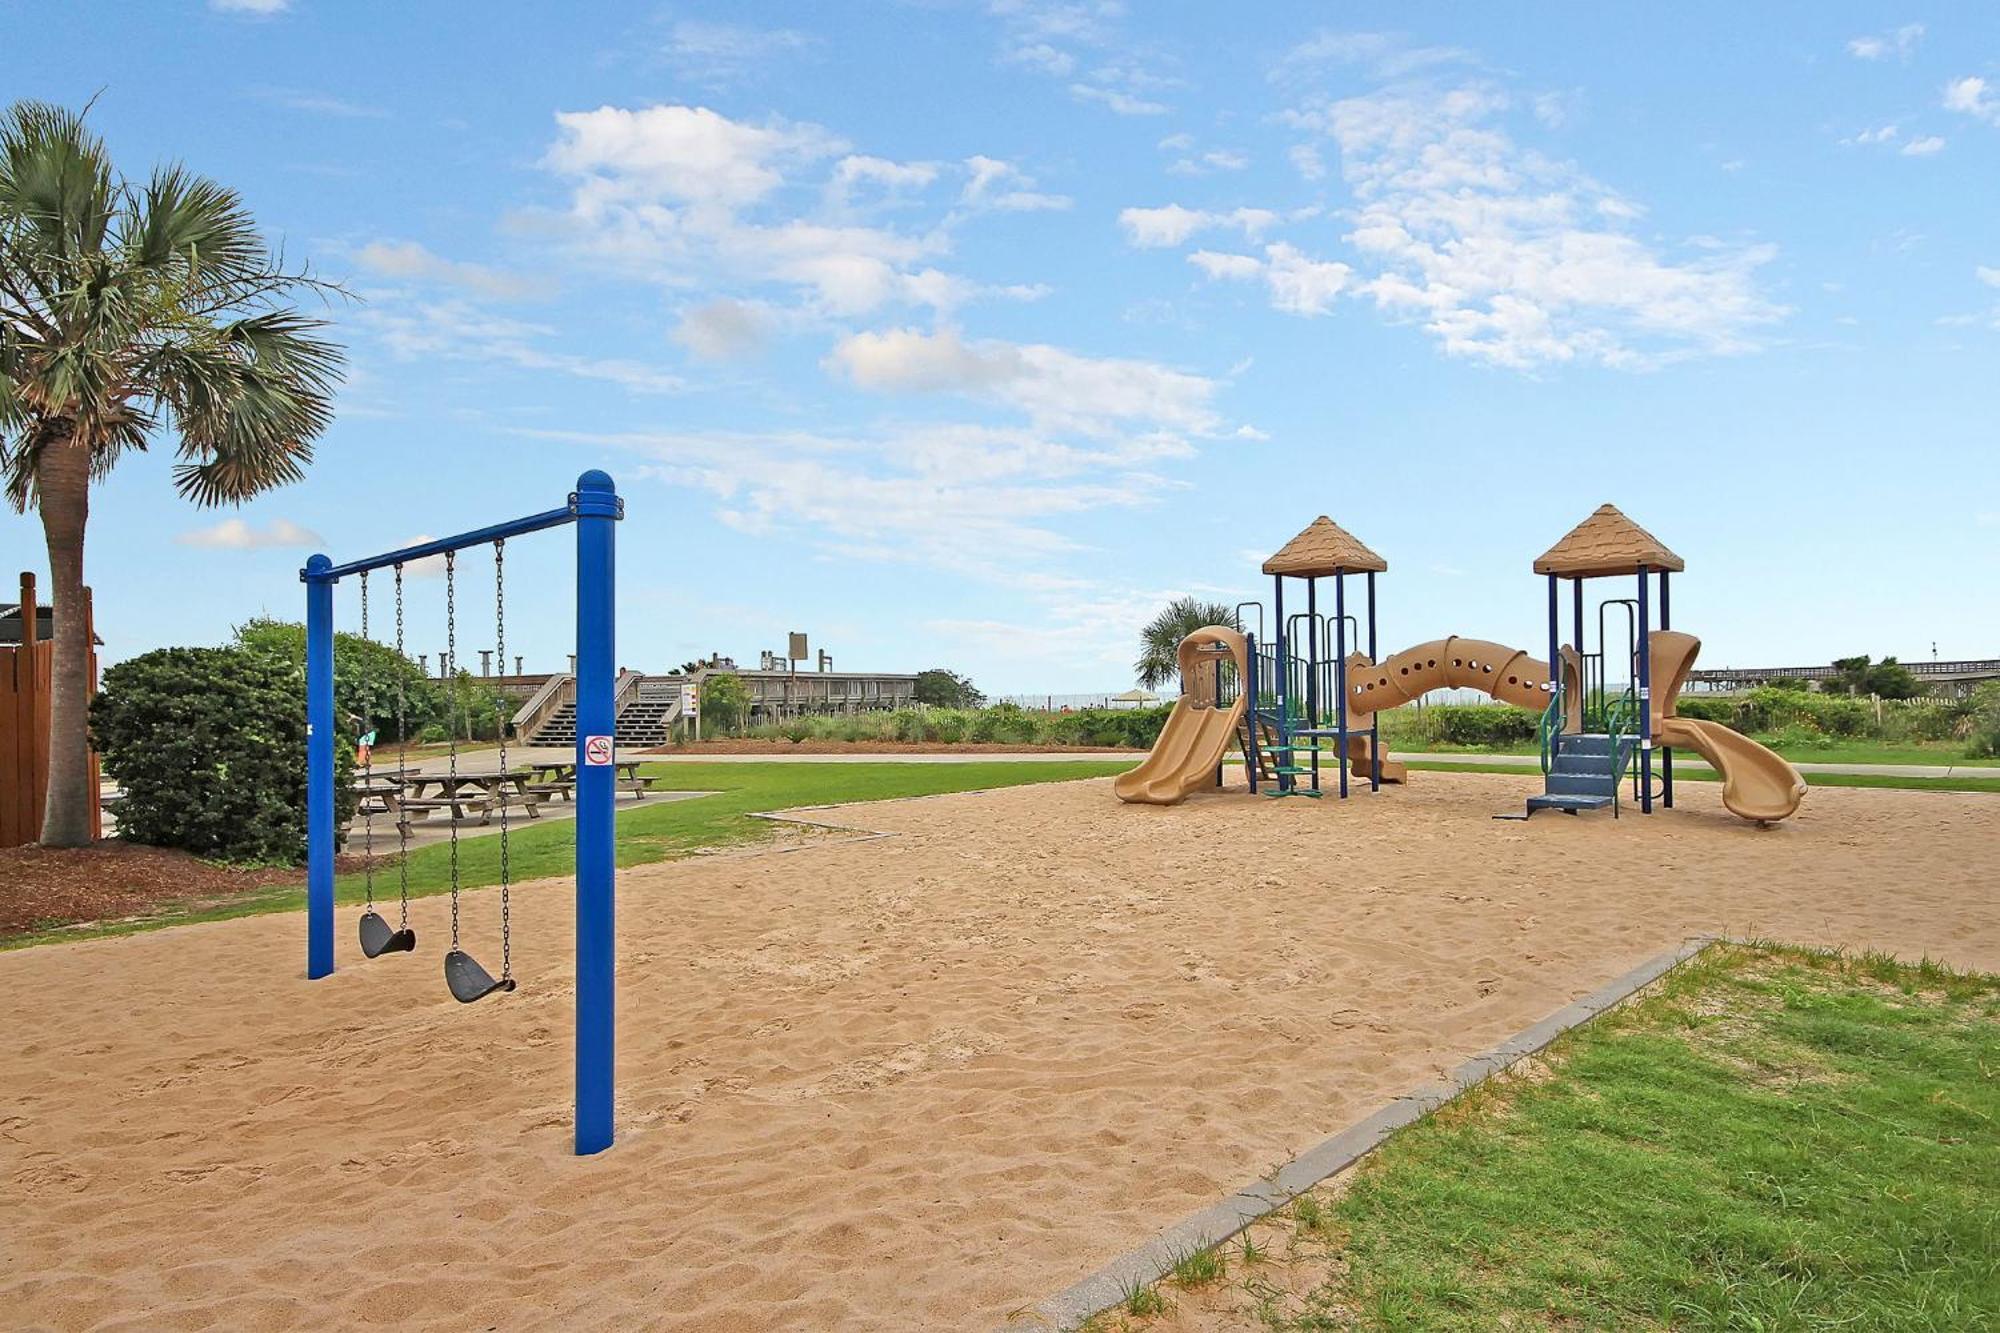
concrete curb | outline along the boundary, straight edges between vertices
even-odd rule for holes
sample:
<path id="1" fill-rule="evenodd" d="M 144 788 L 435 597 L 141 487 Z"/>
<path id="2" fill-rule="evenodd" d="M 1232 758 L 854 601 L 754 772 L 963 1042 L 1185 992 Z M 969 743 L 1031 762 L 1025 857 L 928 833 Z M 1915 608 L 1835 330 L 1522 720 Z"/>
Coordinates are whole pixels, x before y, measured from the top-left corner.
<path id="1" fill-rule="evenodd" d="M 1073 1328 L 1123 1300 L 1132 1286 L 1151 1284 L 1169 1273 L 1177 1258 L 1228 1240 L 1256 1220 L 1352 1165 L 1401 1128 L 1549 1045 L 1560 1035 L 1620 1003 L 1714 943 L 1716 937 L 1698 935 L 1672 951 L 1658 955 L 1461 1065 L 1441 1080 L 1417 1088 L 1311 1148 L 1281 1168 L 1168 1227 L 1150 1241 L 1000 1326 L 998 1333 L 1042 1333 Z"/>

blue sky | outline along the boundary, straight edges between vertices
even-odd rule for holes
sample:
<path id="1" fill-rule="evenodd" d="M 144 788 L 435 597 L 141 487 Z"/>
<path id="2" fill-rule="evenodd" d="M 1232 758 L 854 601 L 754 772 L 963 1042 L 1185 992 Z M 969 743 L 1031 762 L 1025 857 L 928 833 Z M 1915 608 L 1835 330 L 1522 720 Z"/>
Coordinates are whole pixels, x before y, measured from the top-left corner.
<path id="1" fill-rule="evenodd" d="M 84 102 L 128 174 L 173 156 L 240 189 L 276 240 L 359 298 L 331 310 L 353 370 L 309 480 L 230 513 L 197 512 L 171 496 L 165 451 L 124 463 L 95 499 L 89 566 L 111 655 L 219 638 L 253 613 L 300 614 L 295 570 L 312 548 L 343 558 L 551 506 L 584 467 L 609 469 L 629 500 L 620 546 L 621 662 L 656 670 L 714 648 L 747 660 L 802 628 L 844 668 L 959 667 L 991 692 L 1123 689 L 1137 626 L 1170 595 L 1266 596 L 1256 563 L 1322 512 L 1382 551 L 1385 649 L 1452 632 L 1539 645 L 1542 596 L 1530 560 L 1599 502 L 1613 500 L 1687 559 L 1674 607 L 1712 665 L 1847 654 L 1974 655 L 2000 648 L 2000 11 L 1986 5 L 1686 4 L 1659 18 L 1629 7 L 970 3 L 550 6 L 169 0 L 147 6 L 0 4 L 6 96 Z M 563 540 L 545 535 L 510 550 L 510 642 L 536 666 L 561 665 L 572 606 Z M 491 643 L 490 563 L 468 559 L 460 651 Z M 413 583 L 411 652 L 442 646 L 440 580 Z M 0 515 L 0 566 L 41 568 L 38 527 Z"/>

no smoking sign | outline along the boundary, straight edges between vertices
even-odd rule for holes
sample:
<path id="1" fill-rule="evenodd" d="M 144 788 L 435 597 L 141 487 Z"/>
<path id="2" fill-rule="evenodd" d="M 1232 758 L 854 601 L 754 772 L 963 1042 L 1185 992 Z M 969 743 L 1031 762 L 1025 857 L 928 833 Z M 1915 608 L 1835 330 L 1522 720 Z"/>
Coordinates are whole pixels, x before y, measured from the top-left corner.
<path id="1" fill-rule="evenodd" d="M 613 762 L 614 745 L 612 736 L 604 735 L 593 735 L 586 737 L 584 751 L 584 760 L 587 766 L 610 766 Z"/>

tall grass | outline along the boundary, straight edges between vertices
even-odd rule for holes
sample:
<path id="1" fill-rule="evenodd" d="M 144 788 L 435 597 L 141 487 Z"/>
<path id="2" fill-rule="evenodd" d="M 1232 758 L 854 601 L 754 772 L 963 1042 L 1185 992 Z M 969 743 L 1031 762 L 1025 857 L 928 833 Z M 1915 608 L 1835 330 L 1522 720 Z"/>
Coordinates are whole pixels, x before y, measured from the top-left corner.
<path id="1" fill-rule="evenodd" d="M 1154 743 L 1172 708 L 1084 709 L 1065 712 L 1028 711 L 1010 703 L 975 709 L 929 708 L 833 715 L 815 715 L 751 726 L 734 733 L 748 739 L 845 742 L 959 743 L 1148 748 Z"/>

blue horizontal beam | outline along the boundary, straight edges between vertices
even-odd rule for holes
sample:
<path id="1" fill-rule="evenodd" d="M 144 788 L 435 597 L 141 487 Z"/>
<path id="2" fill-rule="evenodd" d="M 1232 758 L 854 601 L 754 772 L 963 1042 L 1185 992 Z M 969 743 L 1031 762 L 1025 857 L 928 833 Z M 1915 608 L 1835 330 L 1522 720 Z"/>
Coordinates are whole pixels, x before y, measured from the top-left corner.
<path id="1" fill-rule="evenodd" d="M 314 556 L 300 572 L 301 582 L 333 582 L 350 575 L 418 560 L 574 522 L 578 515 L 572 505 L 339 565 L 331 565 L 324 556 Z"/>

